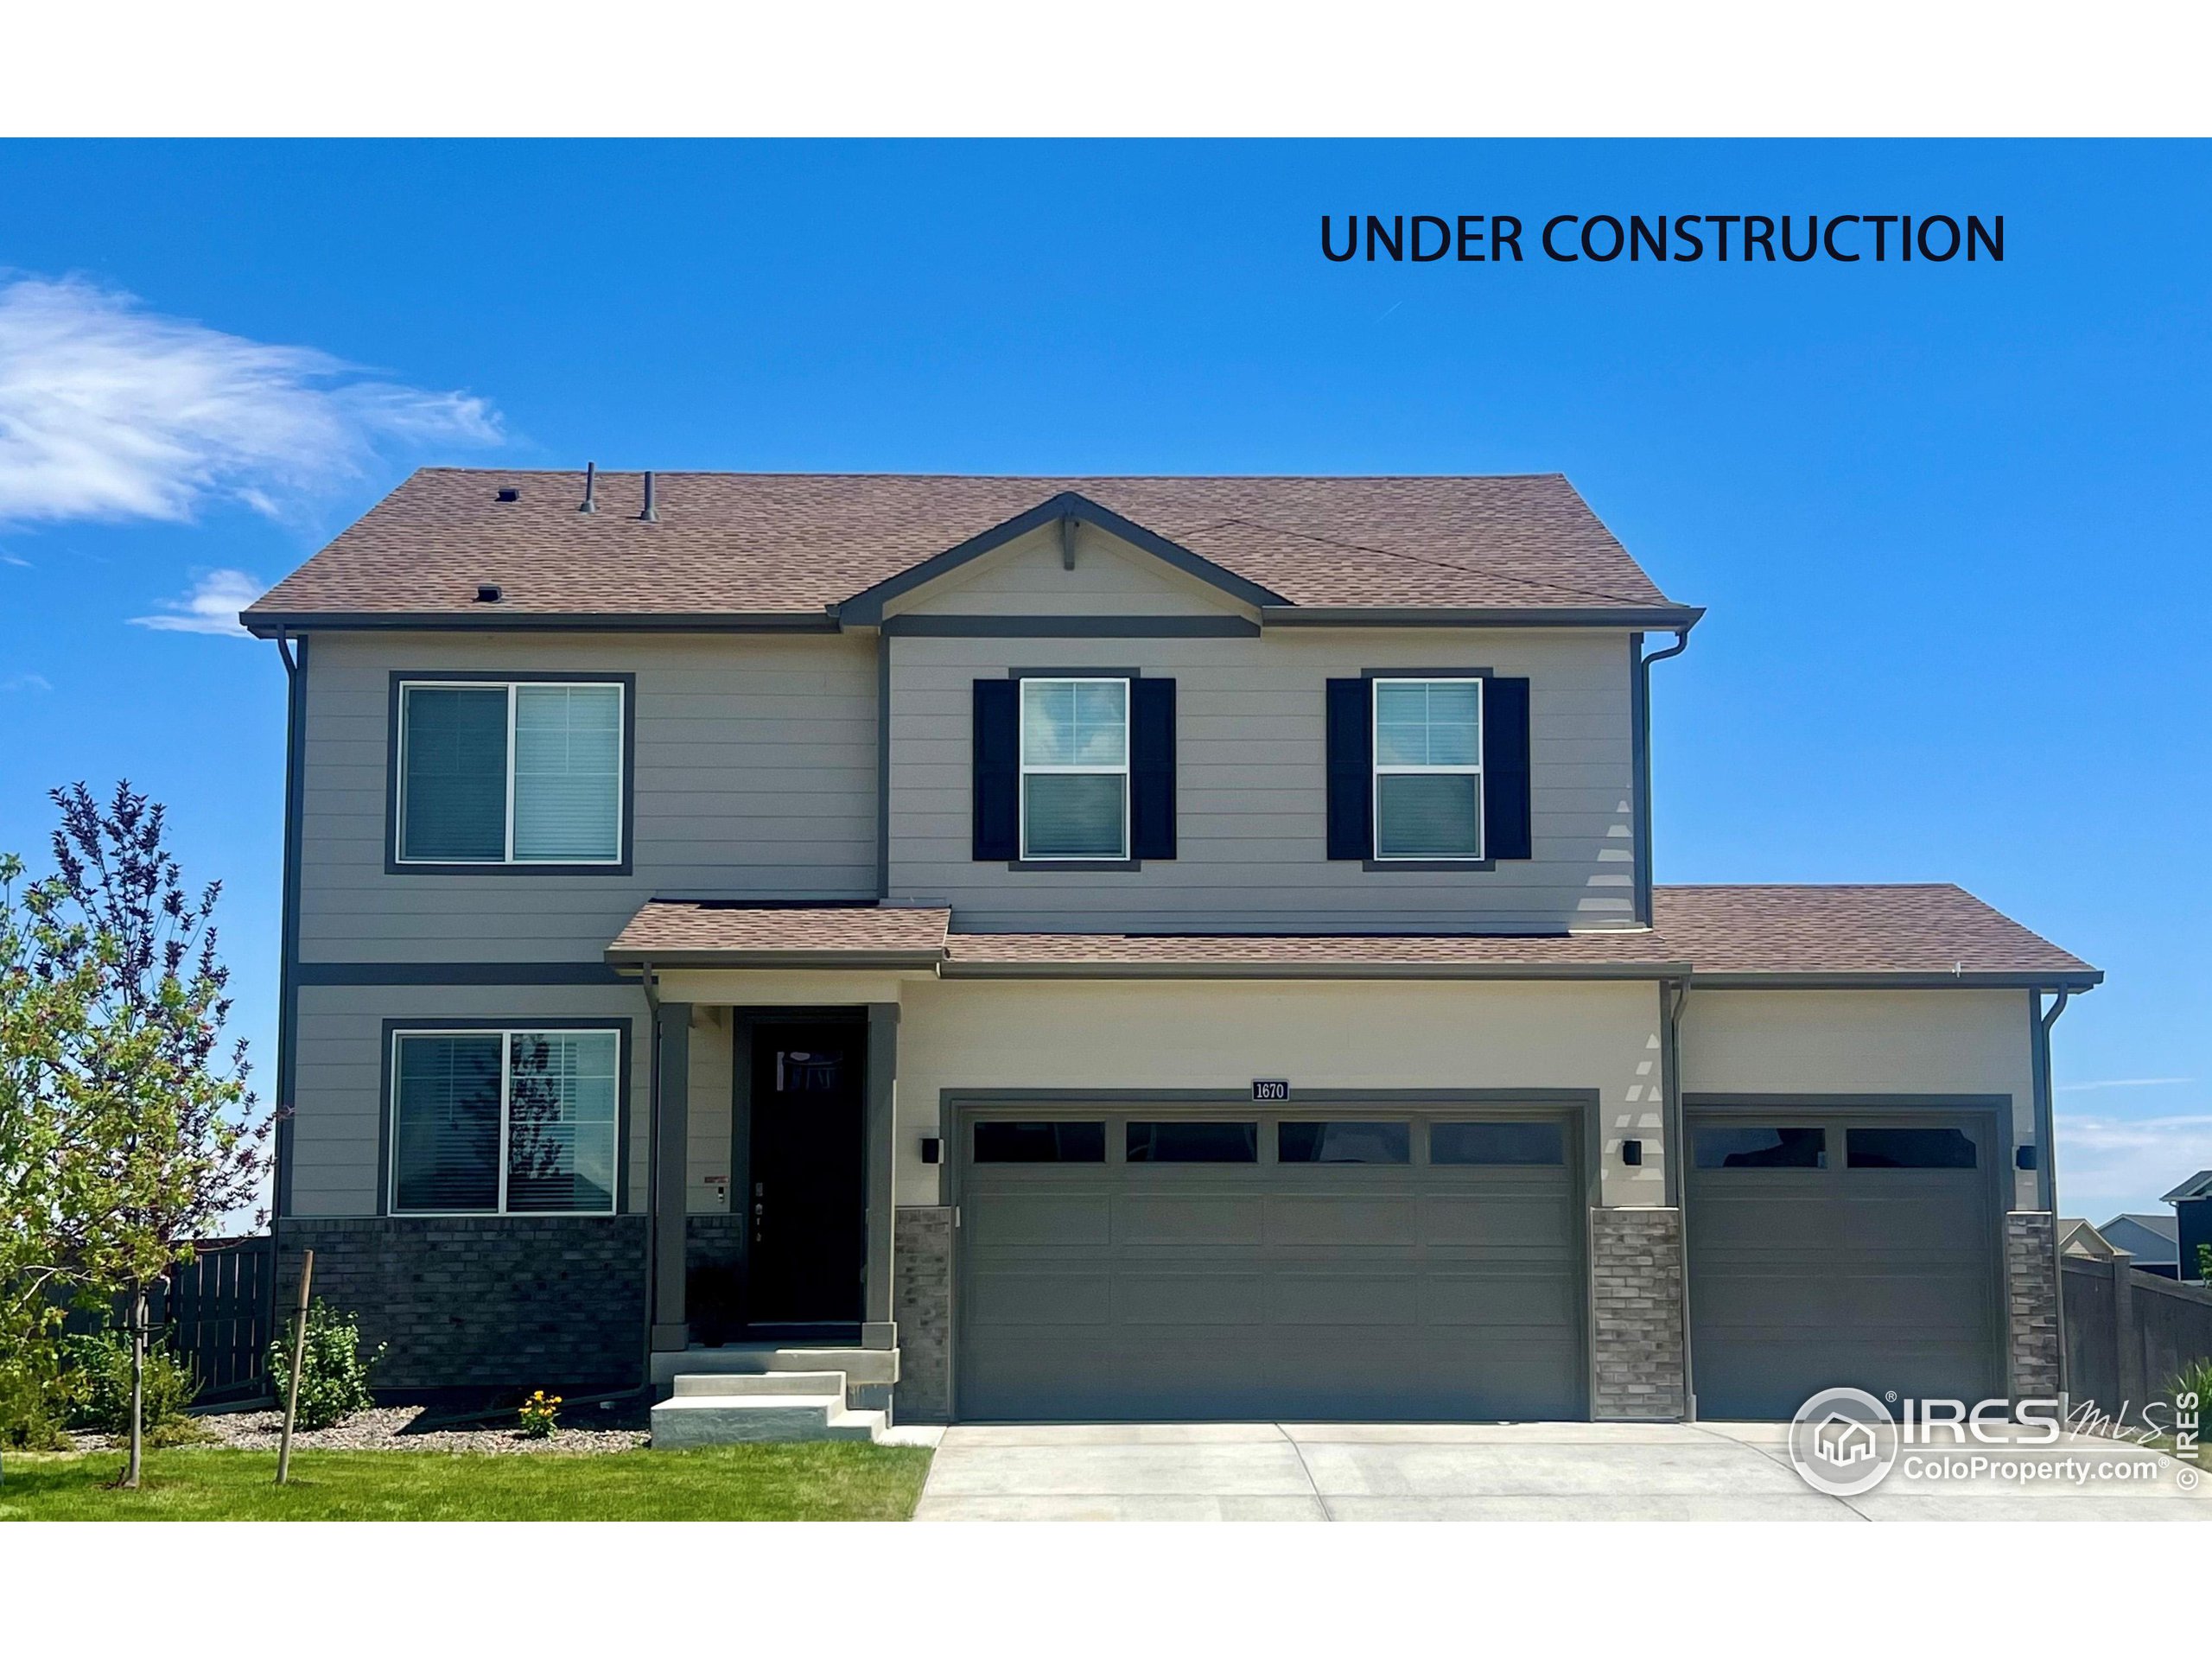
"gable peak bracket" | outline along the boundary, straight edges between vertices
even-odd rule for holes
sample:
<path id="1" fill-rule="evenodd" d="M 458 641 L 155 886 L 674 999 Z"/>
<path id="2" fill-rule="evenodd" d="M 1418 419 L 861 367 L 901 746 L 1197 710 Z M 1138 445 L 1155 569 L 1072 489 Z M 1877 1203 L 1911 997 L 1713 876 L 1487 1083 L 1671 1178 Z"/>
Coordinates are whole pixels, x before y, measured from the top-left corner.
<path id="1" fill-rule="evenodd" d="M 1081 521 L 1074 513 L 1062 513 L 1057 524 L 1061 559 L 1064 570 L 1071 571 L 1076 568 L 1076 555 Z"/>

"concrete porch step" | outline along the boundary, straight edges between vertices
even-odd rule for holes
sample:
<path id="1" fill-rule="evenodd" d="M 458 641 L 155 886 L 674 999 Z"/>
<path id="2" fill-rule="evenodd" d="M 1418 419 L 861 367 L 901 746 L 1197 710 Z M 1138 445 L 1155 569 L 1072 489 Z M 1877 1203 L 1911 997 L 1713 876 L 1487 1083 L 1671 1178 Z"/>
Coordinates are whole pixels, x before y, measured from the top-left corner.
<path id="1" fill-rule="evenodd" d="M 877 1410 L 854 1410 L 844 1407 L 840 1397 L 818 1394 L 700 1395 L 680 1392 L 652 1407 L 651 1416 L 652 1446 L 664 1449 L 721 1445 L 829 1440 L 879 1440 L 886 1432 L 886 1414 Z"/>
<path id="2" fill-rule="evenodd" d="M 674 1397 L 828 1396 L 842 1402 L 847 1390 L 847 1376 L 842 1370 L 814 1371 L 721 1372 L 678 1374 L 673 1380 Z"/>
<path id="3" fill-rule="evenodd" d="M 728 1375 L 842 1372 L 851 1385 L 888 1385 L 899 1381 L 899 1351 L 895 1349 L 874 1349 L 855 1346 L 820 1346 L 772 1343 L 744 1343 L 716 1347 L 694 1347 L 680 1351 L 660 1351 L 652 1355 L 652 1376 L 656 1388 L 667 1388 L 678 1376 L 709 1374 Z"/>

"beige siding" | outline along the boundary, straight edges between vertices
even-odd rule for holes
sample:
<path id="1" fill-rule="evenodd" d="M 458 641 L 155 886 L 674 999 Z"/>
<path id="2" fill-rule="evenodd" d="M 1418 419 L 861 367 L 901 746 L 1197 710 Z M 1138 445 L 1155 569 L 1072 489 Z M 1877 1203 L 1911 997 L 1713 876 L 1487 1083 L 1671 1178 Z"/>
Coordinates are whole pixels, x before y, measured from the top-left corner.
<path id="1" fill-rule="evenodd" d="M 1630 649 L 1624 634 L 1535 632 L 1278 630 L 1257 639 L 896 638 L 892 641 L 891 893 L 951 903 L 961 927 L 974 930 L 1552 931 L 1633 925 L 1635 781 Z M 1131 669 L 1178 681 L 1179 856 L 1131 872 L 1016 871 L 970 859 L 972 682 L 1020 666 Z M 1373 871 L 1325 857 L 1325 682 L 1372 669 L 1476 667 L 1530 678 L 1534 857 L 1476 872 Z"/>
<path id="2" fill-rule="evenodd" d="M 1091 526 L 1079 527 L 1074 569 L 1064 565 L 1057 525 L 1046 525 L 888 605 L 887 613 L 976 615 L 1253 615 L 1223 592 Z"/>
<path id="3" fill-rule="evenodd" d="M 1914 991 L 1693 991 L 1686 1002 L 1681 1041 L 1683 1087 L 1687 1093 L 1881 1094 L 1964 1094 L 2010 1096 L 2015 1140 L 2035 1138 L 2031 1001 L 2025 992 L 1936 989 Z M 2019 1172 L 2015 1178 L 2015 1205 L 2036 1208 L 2034 1175 Z"/>
<path id="4" fill-rule="evenodd" d="M 526 1027 L 532 1019 L 629 1018 L 631 1021 L 627 1209 L 646 1205 L 651 1033 L 645 999 L 633 987 L 307 987 L 301 989 L 295 1116 L 292 1120 L 292 1213 L 302 1216 L 362 1216 L 378 1213 L 379 1187 L 385 1178 L 378 1154 L 384 1114 L 384 1032 L 385 1020 L 478 1019 L 509 1027 Z"/>
<path id="5" fill-rule="evenodd" d="M 688 1102 L 687 1211 L 693 1214 L 721 1214 L 729 1209 L 734 1098 L 732 1026 L 728 1007 L 695 1006 L 691 1020 Z M 709 1177 L 724 1177 L 723 1185 L 709 1185 Z"/>
<path id="6" fill-rule="evenodd" d="M 918 1139 L 939 1133 L 942 1093 L 974 1089 L 1211 1089 L 1247 1092 L 1255 1077 L 1288 1078 L 1294 1106 L 1302 1090 L 1417 1089 L 1574 1089 L 1597 1091 L 1607 1204 L 1660 1205 L 1664 1191 L 1659 993 L 1654 983 L 1457 983 L 1007 982 L 951 980 L 908 985 L 902 1012 L 897 1091 L 898 1203 L 936 1203 L 939 1169 L 919 1161 Z M 1633 1170 L 1619 1163 L 1619 1140 L 1630 1135 L 1644 1141 L 1646 1163 Z"/>
<path id="7" fill-rule="evenodd" d="M 831 636 L 416 635 L 368 633 L 316 636 L 309 652 L 301 934 L 303 961 L 592 961 L 647 896 L 656 893 L 705 893 L 737 897 L 868 897 L 875 892 L 876 664 L 871 640 Z M 390 671 L 427 671 L 523 670 L 634 672 L 637 684 L 633 870 L 632 876 L 385 874 Z"/>

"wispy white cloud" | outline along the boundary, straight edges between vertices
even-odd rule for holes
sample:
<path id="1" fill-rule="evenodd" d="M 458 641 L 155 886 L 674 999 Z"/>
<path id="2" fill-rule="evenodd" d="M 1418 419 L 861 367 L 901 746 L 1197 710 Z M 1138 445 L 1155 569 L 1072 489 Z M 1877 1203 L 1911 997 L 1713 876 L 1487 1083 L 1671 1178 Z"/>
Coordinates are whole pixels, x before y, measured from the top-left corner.
<path id="1" fill-rule="evenodd" d="M 238 613 L 265 591 L 265 585 L 250 575 L 233 569 L 215 569 L 199 574 L 189 593 L 181 600 L 162 601 L 162 613 L 129 619 L 134 625 L 157 630 L 250 638 L 238 621 Z"/>
<path id="2" fill-rule="evenodd" d="M 2060 1205 L 2064 1212 L 2098 1223 L 2122 1211 L 2158 1211 L 2158 1198 L 2195 1172 L 2212 1166 L 2212 1114 L 2196 1113 L 2147 1119 L 2121 1119 L 2061 1110 L 2056 1124 Z"/>
<path id="3" fill-rule="evenodd" d="M 52 683 L 42 676 L 33 672 L 27 672 L 0 678 L 0 693 L 16 692 L 46 693 L 53 691 Z"/>
<path id="4" fill-rule="evenodd" d="M 498 443 L 500 419 L 487 400 L 463 392 L 429 391 L 382 380 L 315 348 L 263 343 L 151 311 L 133 296 L 82 280 L 20 277 L 0 285 L 0 524 L 80 520 L 187 520 L 208 500 L 234 500 L 268 515 L 360 475 L 384 448 Z"/>
<path id="5" fill-rule="evenodd" d="M 2196 1082 L 2196 1078 L 2186 1077 L 2164 1077 L 2099 1080 L 2059 1084 L 2056 1091 L 2061 1093 L 2185 1084 Z"/>

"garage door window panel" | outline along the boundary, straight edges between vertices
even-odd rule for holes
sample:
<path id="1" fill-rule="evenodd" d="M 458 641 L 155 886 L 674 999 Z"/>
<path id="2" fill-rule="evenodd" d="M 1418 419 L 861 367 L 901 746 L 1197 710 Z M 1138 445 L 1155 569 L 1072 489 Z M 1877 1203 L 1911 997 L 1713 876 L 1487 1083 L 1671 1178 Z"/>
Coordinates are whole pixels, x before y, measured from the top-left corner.
<path id="1" fill-rule="evenodd" d="M 975 1130 L 975 1157 L 978 1164 L 1021 1164 L 1102 1163 L 1105 1161 L 1105 1124 L 1101 1121 L 1013 1121 L 977 1122 Z"/>
<path id="2" fill-rule="evenodd" d="M 1974 1169 L 1978 1163 L 1975 1141 L 1961 1128 L 1944 1127 L 1871 1127 L 1849 1128 L 1847 1132 L 1847 1164 L 1852 1169 Z"/>
<path id="3" fill-rule="evenodd" d="M 1564 1125 L 1554 1122 L 1466 1122 L 1433 1123 L 1430 1130 L 1430 1161 L 1433 1165 L 1491 1166 L 1557 1166 L 1566 1163 Z"/>
<path id="4" fill-rule="evenodd" d="M 1256 1122 L 1132 1121 L 1127 1124 L 1125 1143 L 1127 1162 L 1154 1164 L 1253 1164 L 1258 1160 L 1258 1126 Z"/>
<path id="5" fill-rule="evenodd" d="M 1713 1170 L 1777 1169 L 1825 1169 L 1828 1166 L 1825 1130 L 1819 1127 L 1732 1124 L 1701 1126 L 1694 1132 L 1694 1163 L 1697 1168 Z"/>
<path id="6" fill-rule="evenodd" d="M 1277 1127 L 1277 1160 L 1281 1164 L 1320 1165 L 1405 1165 L 1410 1163 L 1411 1127 L 1404 1122 L 1353 1121 L 1315 1122 L 1281 1122 Z"/>

